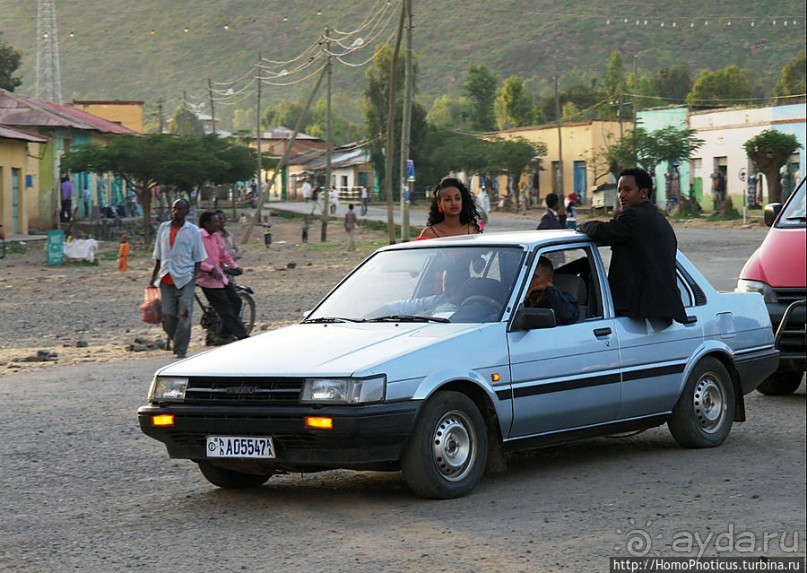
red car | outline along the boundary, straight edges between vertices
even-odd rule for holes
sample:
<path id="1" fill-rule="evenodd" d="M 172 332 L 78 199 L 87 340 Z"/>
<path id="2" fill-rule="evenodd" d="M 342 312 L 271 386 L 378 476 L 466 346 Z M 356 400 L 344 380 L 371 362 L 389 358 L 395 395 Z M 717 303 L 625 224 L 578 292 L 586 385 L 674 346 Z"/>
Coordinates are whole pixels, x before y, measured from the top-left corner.
<path id="1" fill-rule="evenodd" d="M 767 205 L 764 213 L 766 225 L 771 227 L 764 241 L 747 262 L 741 272 L 737 288 L 737 292 L 757 292 L 763 295 L 775 333 L 775 344 L 780 351 L 780 364 L 778 370 L 763 382 L 757 389 L 766 395 L 782 395 L 794 393 L 801 383 L 805 371 L 807 346 L 807 330 L 805 326 L 805 300 L 807 296 L 807 210 L 805 206 L 805 184 L 804 179 L 783 206 L 777 203 Z"/>

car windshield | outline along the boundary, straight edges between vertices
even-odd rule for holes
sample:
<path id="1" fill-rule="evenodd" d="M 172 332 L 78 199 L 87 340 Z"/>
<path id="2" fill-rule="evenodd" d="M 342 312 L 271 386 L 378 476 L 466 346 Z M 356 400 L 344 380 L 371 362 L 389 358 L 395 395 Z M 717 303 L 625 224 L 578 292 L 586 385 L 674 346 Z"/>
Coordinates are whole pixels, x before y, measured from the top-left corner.
<path id="1" fill-rule="evenodd" d="M 777 223 L 777 227 L 782 228 L 805 228 L 807 225 L 807 212 L 805 202 L 806 188 L 803 180 L 784 207 Z"/>
<path id="2" fill-rule="evenodd" d="M 376 253 L 341 283 L 303 322 L 309 323 L 346 322 L 447 322 L 480 323 L 500 321 L 525 252 L 519 247 L 436 247 L 395 250 Z"/>

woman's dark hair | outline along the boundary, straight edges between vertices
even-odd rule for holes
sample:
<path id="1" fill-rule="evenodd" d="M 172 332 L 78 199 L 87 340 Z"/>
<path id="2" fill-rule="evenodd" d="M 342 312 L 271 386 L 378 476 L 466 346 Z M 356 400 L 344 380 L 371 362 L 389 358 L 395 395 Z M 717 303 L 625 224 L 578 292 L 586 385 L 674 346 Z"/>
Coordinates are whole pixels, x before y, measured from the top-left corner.
<path id="1" fill-rule="evenodd" d="M 439 207 L 440 194 L 441 190 L 452 187 L 457 188 L 460 192 L 462 200 L 462 210 L 460 214 L 460 222 L 464 224 L 469 224 L 479 228 L 478 221 L 479 214 L 476 208 L 475 201 L 467 187 L 459 179 L 452 177 L 444 177 L 433 189 L 431 202 L 427 225 L 430 226 L 443 222 L 445 218 L 444 213 L 440 212 Z"/>
<path id="2" fill-rule="evenodd" d="M 205 224 L 213 218 L 218 216 L 218 213 L 215 211 L 205 211 L 200 214 L 199 219 L 199 228 L 203 228 Z"/>

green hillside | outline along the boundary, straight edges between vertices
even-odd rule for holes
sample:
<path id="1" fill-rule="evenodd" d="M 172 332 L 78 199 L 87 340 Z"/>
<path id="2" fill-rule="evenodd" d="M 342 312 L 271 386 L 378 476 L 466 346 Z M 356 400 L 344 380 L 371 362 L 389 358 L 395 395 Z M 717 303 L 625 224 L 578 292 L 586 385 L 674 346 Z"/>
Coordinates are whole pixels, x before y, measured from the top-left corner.
<path id="1" fill-rule="evenodd" d="M 660 66 L 687 63 L 693 72 L 735 64 L 747 70 L 759 93 L 767 87 L 769 92 L 783 65 L 805 46 L 805 6 L 803 0 L 773 0 L 763 3 L 746 0 L 642 2 L 628 1 L 466 0 L 414 0 L 414 47 L 418 58 L 420 98 L 428 110 L 434 98 L 442 94 L 459 95 L 468 66 L 484 63 L 501 79 L 518 74 L 537 95 L 548 94 L 555 72 L 564 86 L 602 76 L 610 52 L 620 49 L 626 63 L 648 74 Z M 355 50 L 334 64 L 333 83 L 340 111 L 359 119 L 365 67 L 358 65 L 370 58 L 372 47 L 393 37 L 401 0 L 90 0 L 56 1 L 63 99 L 143 99 L 153 114 L 158 99 L 163 98 L 167 115 L 185 98 L 200 105 L 208 100 L 208 79 L 218 88 L 233 90 L 216 104 L 218 117 L 231 117 L 235 109 L 255 109 L 255 85 L 247 83 L 258 56 L 287 64 L 266 64 L 265 75 L 293 69 L 320 49 L 315 45 L 327 24 L 335 30 L 332 35 L 353 42 L 361 36 L 364 47 L 332 46 L 333 52 Z M 0 31 L 5 42 L 23 52 L 21 93 L 36 94 L 37 14 L 35 0 L 0 0 Z M 305 97 L 315 82 L 316 60 L 307 69 L 276 78 L 262 88 L 264 105 Z M 314 49 L 296 62 L 289 62 L 310 48 Z M 222 85 L 243 75 L 243 81 Z"/>

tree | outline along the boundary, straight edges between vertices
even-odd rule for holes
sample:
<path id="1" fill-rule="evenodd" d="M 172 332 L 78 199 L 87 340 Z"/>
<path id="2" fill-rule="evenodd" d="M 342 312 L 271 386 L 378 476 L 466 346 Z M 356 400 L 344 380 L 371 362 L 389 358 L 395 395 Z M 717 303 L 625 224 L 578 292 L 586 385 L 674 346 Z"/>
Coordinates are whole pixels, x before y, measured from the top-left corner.
<path id="1" fill-rule="evenodd" d="M 378 181 L 384 181 L 386 176 L 385 153 L 391 153 L 394 159 L 393 164 L 392 182 L 400 181 L 398 156 L 399 150 L 395 147 L 390 150 L 385 150 L 389 101 L 389 83 L 393 52 L 391 46 L 383 45 L 376 50 L 373 63 L 365 72 L 366 81 L 365 94 L 366 134 L 370 144 L 371 159 Z M 410 134 L 411 158 L 418 164 L 420 160 L 420 150 L 427 133 L 426 110 L 415 100 L 412 107 Z M 394 146 L 400 146 L 401 137 L 403 102 L 403 89 L 397 89 L 394 105 L 394 131 L 392 140 Z M 405 65 L 404 58 L 397 59 L 398 86 L 402 86 Z M 399 185 L 393 184 L 393 192 L 398 193 Z M 415 64 L 414 72 L 417 76 L 417 68 Z"/>
<path id="2" fill-rule="evenodd" d="M 775 87 L 775 94 L 778 100 L 783 99 L 787 96 L 798 96 L 807 93 L 807 70 L 805 69 L 807 66 L 805 52 L 801 52 L 792 60 L 786 64 L 782 70 L 780 78 Z"/>
<path id="3" fill-rule="evenodd" d="M 687 95 L 692 91 L 693 84 L 687 64 L 684 63 L 674 68 L 665 65 L 655 73 L 651 79 L 652 85 L 656 95 L 671 103 L 682 104 L 686 102 Z"/>
<path id="4" fill-rule="evenodd" d="M 218 184 L 234 183 L 252 177 L 256 160 L 254 151 L 243 145 L 221 139 L 217 135 L 176 137 L 162 134 L 152 134 L 144 136 L 120 135 L 111 138 L 108 145 L 89 144 L 72 150 L 62 157 L 62 167 L 75 172 L 88 171 L 100 174 L 110 173 L 124 180 L 134 191 L 144 211 L 144 241 L 149 244 L 149 214 L 151 210 L 153 193 L 157 186 L 169 186 L 188 192 L 206 181 Z"/>
<path id="5" fill-rule="evenodd" d="M 435 99 L 431 109 L 428 113 L 427 119 L 429 124 L 436 127 L 455 128 L 467 128 L 471 127 L 469 121 L 472 109 L 468 97 L 452 98 L 446 94 Z"/>
<path id="6" fill-rule="evenodd" d="M 606 74 L 603 79 L 603 87 L 611 105 L 617 110 L 621 109 L 624 104 L 623 97 L 624 99 L 625 74 L 624 63 L 621 54 L 615 50 L 609 57 Z M 616 114 L 612 113 L 608 114 L 613 118 Z"/>
<path id="7" fill-rule="evenodd" d="M 505 80 L 497 98 L 495 109 L 500 110 L 501 117 L 497 117 L 497 123 L 502 130 L 511 127 L 522 127 L 535 124 L 535 104 L 534 99 L 526 89 L 522 80 L 514 75 Z"/>
<path id="8" fill-rule="evenodd" d="M 597 80 L 592 80 L 589 85 L 577 84 L 559 92 L 558 98 L 562 107 L 569 103 L 573 103 L 580 111 L 579 121 L 594 119 L 598 117 L 597 104 L 602 104 L 603 100 L 607 99 L 605 93 L 601 90 L 597 88 Z M 552 122 L 557 120 L 557 116 L 555 104 L 555 98 L 553 94 L 552 96 L 542 97 L 538 105 L 538 112 L 540 116 L 540 120 L 547 122 Z"/>
<path id="9" fill-rule="evenodd" d="M 470 66 L 464 87 L 465 92 L 471 103 L 471 128 L 478 131 L 493 131 L 496 127 L 496 123 L 494 111 L 494 104 L 497 92 L 498 80 L 488 69 L 484 64 L 477 66 Z"/>
<path id="10" fill-rule="evenodd" d="M 173 119 L 169 132 L 176 135 L 185 136 L 195 135 L 199 136 L 204 135 L 204 127 L 202 123 L 194 113 L 189 110 L 180 107 L 175 113 Z"/>
<path id="11" fill-rule="evenodd" d="M 687 103 L 693 106 L 704 107 L 717 107 L 729 105 L 737 105 L 750 98 L 751 94 L 749 82 L 744 72 L 735 65 L 730 65 L 713 73 L 707 70 L 701 71 L 690 92 L 686 98 Z"/>
<path id="12" fill-rule="evenodd" d="M 5 44 L 2 39 L 2 32 L 0 32 L 0 88 L 14 93 L 15 88 L 21 85 L 22 81 L 19 77 L 13 76 L 20 64 L 22 55 L 21 52 Z"/>
<path id="13" fill-rule="evenodd" d="M 748 156 L 754 164 L 756 169 L 765 175 L 768 185 L 768 200 L 773 203 L 781 202 L 782 187 L 780 176 L 780 169 L 786 165 L 791 155 L 802 146 L 798 141 L 795 135 L 784 133 L 774 129 L 768 129 L 753 137 L 744 143 L 744 148 Z"/>

